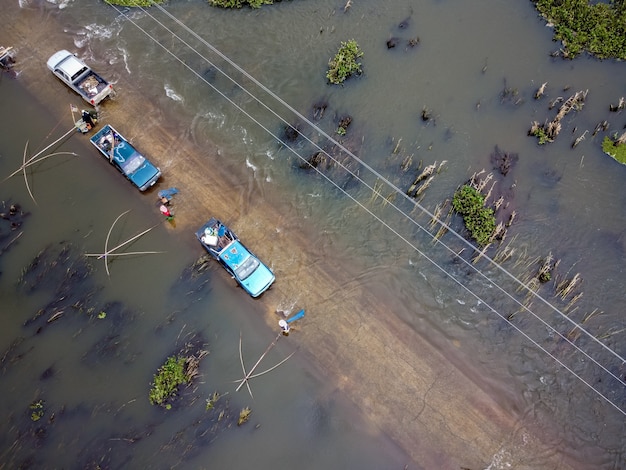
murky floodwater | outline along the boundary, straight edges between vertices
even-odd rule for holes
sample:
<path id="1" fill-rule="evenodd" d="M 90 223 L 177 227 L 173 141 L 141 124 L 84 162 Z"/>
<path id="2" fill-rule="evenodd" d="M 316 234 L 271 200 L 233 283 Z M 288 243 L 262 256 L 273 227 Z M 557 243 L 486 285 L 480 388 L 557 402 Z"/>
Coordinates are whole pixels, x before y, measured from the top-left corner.
<path id="1" fill-rule="evenodd" d="M 607 111 L 625 93 L 623 65 L 582 58 L 569 62 L 551 58 L 551 34 L 528 2 L 475 5 L 464 2 L 396 1 L 382 9 L 377 2 L 358 2 L 346 11 L 336 2 L 285 2 L 259 10 L 219 11 L 199 2 L 173 2 L 165 9 L 121 10 L 126 16 L 103 4 L 31 2 L 22 2 L 21 15 L 53 16 L 64 28 L 51 40 L 88 58 L 113 79 L 127 73 L 172 116 L 172 126 L 199 144 L 216 142 L 224 151 L 206 162 L 230 168 L 244 183 L 244 206 L 260 193 L 311 227 L 321 256 L 345 255 L 358 283 L 377 293 L 406 324 L 430 338 L 447 356 L 468 356 L 467 373 L 516 409 L 556 428 L 555 448 L 597 468 L 620 468 L 624 462 L 624 337 L 625 167 L 602 155 L 599 144 L 606 133 L 592 134 L 597 123 L 608 119 L 611 131 L 623 128 L 624 114 Z M 289 462 L 301 468 L 396 468 L 405 462 L 405 455 L 359 429 L 347 404 L 294 365 L 262 379 L 254 389 L 254 416 L 265 432 L 222 429 L 214 436 L 204 400 L 215 390 L 226 391 L 241 373 L 236 347 L 241 329 L 252 359 L 262 353 L 272 335 L 256 335 L 255 302 L 241 296 L 211 267 L 207 283 L 179 281 L 200 253 L 192 234 L 171 233 L 159 227 L 133 245 L 133 250 L 165 253 L 113 260 L 108 278 L 101 260 L 81 261 L 81 253 L 101 251 L 108 227 L 122 211 L 129 210 L 112 242 L 119 243 L 159 221 L 140 196 L 102 161 L 96 168 L 85 138 L 76 134 L 62 148 L 80 154 L 47 161 L 32 171 L 33 204 L 19 176 L 2 183 L 2 199 L 17 202 L 28 212 L 20 240 L 3 254 L 0 280 L 6 323 L 2 332 L 3 384 L 10 389 L 4 408 L 10 427 L 2 460 L 91 464 L 147 463 L 157 451 L 166 463 L 267 467 Z M 504 260 L 504 246 L 516 250 L 497 267 L 484 258 L 472 264 L 470 246 L 449 232 L 435 244 L 429 215 L 461 184 L 480 169 L 494 172 L 495 192 L 504 194 L 516 217 L 500 250 L 487 255 Z M 164 415 L 147 404 L 147 385 L 162 359 L 183 345 L 189 332 L 200 330 L 210 352 L 194 408 Z M 3 122 L 20 123 L 20 139 L 2 140 L 2 174 L 10 174 L 20 163 L 25 140 L 32 150 L 65 133 L 68 124 L 41 119 L 15 84 L 3 77 L 0 91 L 16 105 L 2 108 Z M 355 38 L 364 52 L 362 76 L 341 87 L 328 87 L 323 74 L 340 41 Z M 558 141 L 541 147 L 527 133 L 531 123 L 555 117 L 549 102 L 589 89 L 583 111 L 566 115 Z M 530 298 L 514 278 L 524 281 L 550 252 L 559 263 L 554 278 Z M 423 166 L 447 161 L 418 202 L 403 195 Z M 303 160 L 324 149 L 353 173 L 335 166 L 321 174 L 300 169 Z M 28 405 L 41 397 L 55 422 L 42 426 L 30 421 Z M 49 304 L 64 295 L 69 262 L 80 273 L 92 269 L 62 303 Z M 495 148 L 519 157 L 506 176 L 492 168 Z M 20 284 L 21 273 L 43 249 L 42 261 L 55 267 L 37 269 Z M 238 394 L 224 397 L 232 416 L 249 403 Z M 583 280 L 565 299 L 557 295 L 558 287 L 578 276 Z M 344 116 L 353 118 L 346 137 L 335 131 Z M 288 122 L 305 136 L 291 141 L 283 131 Z M 294 344 L 280 342 L 274 357 L 289 355 Z M 535 101 L 534 92 L 547 81 L 546 96 Z M 64 457 L 68 449 L 83 449 L 80 456 Z M 400 45 L 389 50 L 385 42 L 393 37 Z M 451 219 L 452 228 L 463 233 L 459 220 Z M 373 187 L 389 202 L 372 197 Z M 588 131 L 575 149 L 571 143 Z M 423 109 L 433 117 L 424 122 Z M 313 112 L 322 103 L 324 114 Z"/>

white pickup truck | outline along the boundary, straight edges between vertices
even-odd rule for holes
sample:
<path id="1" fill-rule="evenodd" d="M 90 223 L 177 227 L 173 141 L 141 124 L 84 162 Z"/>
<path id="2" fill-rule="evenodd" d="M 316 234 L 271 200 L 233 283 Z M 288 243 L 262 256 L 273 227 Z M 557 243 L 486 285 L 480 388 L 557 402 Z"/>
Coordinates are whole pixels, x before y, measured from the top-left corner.
<path id="1" fill-rule="evenodd" d="M 61 50 L 52 55 L 47 62 L 47 67 L 62 81 L 72 89 L 82 96 L 83 99 L 95 107 L 108 96 L 113 93 L 113 87 L 75 55 L 65 50 Z"/>

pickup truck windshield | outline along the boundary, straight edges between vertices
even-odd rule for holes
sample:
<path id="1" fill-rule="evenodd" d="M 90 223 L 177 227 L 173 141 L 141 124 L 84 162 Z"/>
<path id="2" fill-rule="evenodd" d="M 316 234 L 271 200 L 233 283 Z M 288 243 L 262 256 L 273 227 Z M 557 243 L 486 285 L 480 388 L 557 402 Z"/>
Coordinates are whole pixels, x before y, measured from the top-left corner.
<path id="1" fill-rule="evenodd" d="M 251 255 L 245 262 L 236 269 L 236 273 L 240 280 L 244 280 L 254 272 L 259 265 L 259 261 Z"/>
<path id="2" fill-rule="evenodd" d="M 131 157 L 126 159 L 125 161 L 120 164 L 125 174 L 129 175 L 133 173 L 143 165 L 146 159 L 139 153 L 135 152 Z"/>

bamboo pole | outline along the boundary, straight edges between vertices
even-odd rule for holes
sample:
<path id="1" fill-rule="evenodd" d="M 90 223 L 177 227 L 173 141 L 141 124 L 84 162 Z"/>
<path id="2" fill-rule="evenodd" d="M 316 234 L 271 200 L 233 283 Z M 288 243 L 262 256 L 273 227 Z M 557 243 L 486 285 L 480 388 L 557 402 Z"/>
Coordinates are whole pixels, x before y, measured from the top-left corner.
<path id="1" fill-rule="evenodd" d="M 240 362 L 242 367 L 243 373 L 246 374 L 245 366 L 243 361 L 242 348 L 242 336 L 240 331 L 239 352 Z M 238 386 L 237 391 L 245 381 L 249 393 L 251 397 L 252 398 L 253 398 L 253 394 L 252 394 L 250 386 L 247 380 L 243 380 L 239 387 Z"/>
<path id="2" fill-rule="evenodd" d="M 256 378 L 266 374 L 277 368 L 289 359 L 294 355 L 296 351 L 295 351 L 278 363 L 270 368 L 265 370 L 265 371 L 255 374 L 251 375 L 248 379 Z"/>
<path id="3" fill-rule="evenodd" d="M 5 181 L 18 173 L 28 167 L 35 164 L 43 161 L 48 158 L 55 156 L 62 155 L 69 155 L 78 156 L 78 154 L 71 152 L 67 152 L 57 152 L 50 154 L 44 156 L 36 160 L 32 158 L 30 159 L 24 164 L 11 174 L 2 180 Z"/>
<path id="4" fill-rule="evenodd" d="M 63 139 L 76 131 L 75 125 L 62 136 L 50 144 L 42 150 L 29 159 L 32 160 L 42 154 L 50 148 L 57 144 L 59 142 Z"/>
<path id="5" fill-rule="evenodd" d="M 254 371 L 258 366 L 262 360 L 277 343 L 278 339 L 282 336 L 282 332 L 277 335 L 277 337 L 270 344 L 265 351 L 260 357 L 252 368 L 247 373 L 244 368 L 245 377 L 241 381 L 239 385 L 236 389 L 238 392 L 245 382 L 246 384 L 251 377 Z M 243 367 L 243 359 L 241 359 L 242 365 Z"/>
<path id="6" fill-rule="evenodd" d="M 118 216 L 113 223 L 110 228 L 107 234 L 107 236 L 105 240 L 104 252 L 105 264 L 105 269 L 107 273 L 108 277 L 110 274 L 108 268 L 107 258 L 106 257 L 109 251 L 108 250 L 108 243 L 113 229 L 118 220 L 124 215 L 130 211 L 129 209 Z M 100 259 L 102 258 L 97 258 Z"/>
<path id="7" fill-rule="evenodd" d="M 112 224 L 106 236 L 104 248 L 104 253 L 88 253 L 84 256 L 93 257 L 97 257 L 97 259 L 104 259 L 107 275 L 110 276 L 110 272 L 108 266 L 109 257 L 114 256 L 123 256 L 145 254 L 150 254 L 163 253 L 156 251 L 132 252 L 122 253 L 113 253 L 113 252 L 134 241 L 159 225 L 157 224 L 132 237 L 124 242 L 110 249 L 108 247 L 109 242 L 113 229 L 120 218 L 131 211 L 127 210 L 119 215 Z"/>
<path id="8" fill-rule="evenodd" d="M 21 167 L 5 179 L 5 180 L 13 176 L 30 164 L 35 163 L 34 160 L 49 149 L 55 145 L 60 141 L 76 130 L 74 126 L 72 129 L 40 151 L 38 152 L 27 160 L 26 159 L 26 150 L 28 146 L 28 141 L 26 142 L 22 167 Z"/>
<path id="9" fill-rule="evenodd" d="M 150 231 L 156 227 L 158 225 L 155 225 L 132 237 L 126 241 L 122 243 L 100 255 L 101 256 L 97 259 L 101 259 L 107 255 L 112 255 L 113 253 L 112 252 L 132 242 Z"/>
<path id="10" fill-rule="evenodd" d="M 152 254 L 160 254 L 165 252 L 159 251 L 142 251 L 140 252 L 135 252 L 113 253 L 108 252 L 107 256 L 127 256 L 131 255 Z M 85 256 L 90 257 L 97 257 L 98 259 L 102 259 L 102 257 L 106 254 L 100 253 L 86 253 Z"/>
<path id="11" fill-rule="evenodd" d="M 26 156 L 28 145 L 28 140 L 27 142 L 24 149 L 23 156 L 23 166 L 22 164 L 23 173 L 25 184 L 31 198 L 35 204 L 37 204 L 28 182 L 26 171 Z"/>

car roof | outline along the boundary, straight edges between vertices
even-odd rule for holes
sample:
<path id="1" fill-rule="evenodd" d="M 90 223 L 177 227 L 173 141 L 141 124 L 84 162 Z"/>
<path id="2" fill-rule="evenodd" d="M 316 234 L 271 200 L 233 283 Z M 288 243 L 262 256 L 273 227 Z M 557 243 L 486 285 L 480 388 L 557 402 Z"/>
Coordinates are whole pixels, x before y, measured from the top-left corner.
<path id="1" fill-rule="evenodd" d="M 59 64 L 58 68 L 62 69 L 69 77 L 72 77 L 87 65 L 71 53 Z"/>

